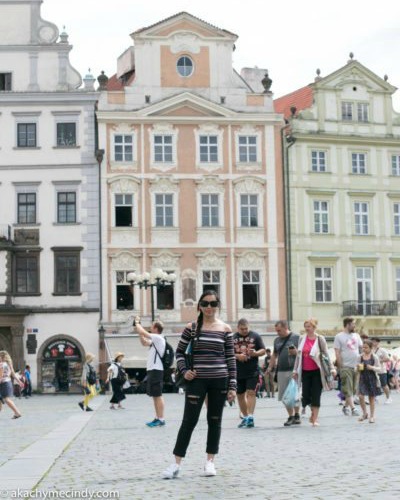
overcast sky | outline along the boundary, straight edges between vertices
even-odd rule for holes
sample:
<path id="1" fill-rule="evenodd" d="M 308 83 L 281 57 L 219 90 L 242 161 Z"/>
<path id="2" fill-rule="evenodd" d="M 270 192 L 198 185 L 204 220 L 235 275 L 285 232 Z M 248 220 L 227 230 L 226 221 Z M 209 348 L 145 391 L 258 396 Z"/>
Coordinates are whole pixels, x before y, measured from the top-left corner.
<path id="1" fill-rule="evenodd" d="M 321 76 L 325 76 L 346 64 L 350 52 L 354 53 L 356 59 L 381 77 L 387 74 L 392 85 L 400 88 L 400 0 L 381 0 L 377 3 L 364 0 L 337 0 L 330 2 L 322 0 L 289 0 L 283 1 L 251 0 L 43 0 L 41 17 L 56 24 L 61 31 L 64 24 L 73 48 L 70 60 L 83 77 L 89 67 L 96 78 L 103 69 L 109 77 L 116 72 L 116 59 L 132 42 L 129 34 L 138 29 L 152 24 L 181 11 L 186 11 L 214 25 L 232 32 L 239 36 L 233 56 L 233 65 L 238 72 L 243 67 L 254 67 L 267 68 L 273 81 L 272 90 L 276 98 L 312 82 L 317 68 L 321 69 Z M 394 97 L 395 110 L 400 112 L 400 89 Z"/>

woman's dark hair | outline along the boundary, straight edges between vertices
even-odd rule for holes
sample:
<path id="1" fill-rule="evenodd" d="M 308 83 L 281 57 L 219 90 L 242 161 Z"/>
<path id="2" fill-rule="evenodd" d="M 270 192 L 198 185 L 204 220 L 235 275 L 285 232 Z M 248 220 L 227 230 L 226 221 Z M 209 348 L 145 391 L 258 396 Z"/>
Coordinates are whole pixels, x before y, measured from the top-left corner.
<path id="1" fill-rule="evenodd" d="M 199 312 L 197 320 L 196 331 L 196 335 L 197 337 L 200 333 L 202 327 L 203 321 L 203 314 L 200 308 L 200 303 L 203 299 L 206 296 L 210 295 L 215 296 L 215 297 L 218 302 L 220 308 L 220 300 L 218 294 L 215 290 L 211 289 L 208 289 L 203 292 L 198 301 L 197 308 Z"/>
<path id="2" fill-rule="evenodd" d="M 371 340 L 367 339 L 365 339 L 364 341 L 363 339 L 363 344 L 364 344 L 368 345 L 371 350 L 373 349 L 373 344 Z"/>

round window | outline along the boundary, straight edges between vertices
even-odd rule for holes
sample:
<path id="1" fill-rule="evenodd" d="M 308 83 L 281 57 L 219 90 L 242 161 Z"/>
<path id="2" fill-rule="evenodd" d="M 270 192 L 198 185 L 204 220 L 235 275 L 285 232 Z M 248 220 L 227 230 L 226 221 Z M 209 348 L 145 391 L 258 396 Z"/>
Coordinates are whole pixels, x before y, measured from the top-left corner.
<path id="1" fill-rule="evenodd" d="M 177 70 L 180 75 L 184 77 L 186 77 L 190 76 L 193 72 L 193 61 L 187 56 L 183 56 L 178 59 L 177 64 Z"/>

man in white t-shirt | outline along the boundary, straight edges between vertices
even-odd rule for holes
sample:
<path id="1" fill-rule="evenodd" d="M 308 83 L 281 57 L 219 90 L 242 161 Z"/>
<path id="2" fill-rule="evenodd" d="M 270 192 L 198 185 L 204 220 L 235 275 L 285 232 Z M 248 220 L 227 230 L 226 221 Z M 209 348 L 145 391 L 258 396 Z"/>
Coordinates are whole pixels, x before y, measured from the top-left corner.
<path id="1" fill-rule="evenodd" d="M 359 334 L 355 332 L 355 322 L 353 318 L 346 317 L 343 321 L 344 330 L 335 336 L 334 342 L 334 346 L 336 357 L 337 368 L 339 369 L 341 384 L 341 390 L 345 398 L 345 405 L 342 412 L 346 415 L 350 415 L 350 411 L 352 416 L 358 416 L 359 414 L 354 405 L 354 396 L 356 392 L 357 380 L 358 377 L 357 368 L 360 358 L 360 354 L 362 349 L 362 341 Z"/>
<path id="2" fill-rule="evenodd" d="M 379 359 L 381 368 L 379 372 L 379 377 L 382 389 L 386 397 L 385 404 L 391 404 L 392 400 L 390 396 L 390 389 L 388 383 L 388 378 L 386 364 L 390 359 L 387 351 L 380 346 L 380 339 L 377 337 L 373 337 L 371 340 L 373 344 L 373 353 L 377 355 L 378 359 Z"/>
<path id="3" fill-rule="evenodd" d="M 165 425 L 164 412 L 164 400 L 162 395 L 164 374 L 162 359 L 165 353 L 166 343 L 162 333 L 164 327 L 162 321 L 153 321 L 151 328 L 151 333 L 145 330 L 140 323 L 140 317 L 136 316 L 134 324 L 136 331 L 140 336 L 141 345 L 150 347 L 147 362 L 147 395 L 153 398 L 156 416 L 151 422 L 145 424 L 150 427 L 156 427 Z"/>

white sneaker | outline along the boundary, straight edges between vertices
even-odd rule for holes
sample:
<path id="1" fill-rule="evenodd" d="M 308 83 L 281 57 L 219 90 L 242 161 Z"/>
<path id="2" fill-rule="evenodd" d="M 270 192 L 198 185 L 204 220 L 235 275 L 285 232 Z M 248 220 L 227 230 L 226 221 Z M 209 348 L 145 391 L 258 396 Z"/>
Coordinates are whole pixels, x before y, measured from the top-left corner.
<path id="1" fill-rule="evenodd" d="M 167 479 L 173 479 L 177 478 L 178 475 L 180 470 L 180 466 L 178 464 L 174 463 L 173 462 L 162 474 L 162 478 Z"/>
<path id="2" fill-rule="evenodd" d="M 385 404 L 391 404 L 393 402 L 392 397 L 391 399 L 390 397 L 386 399 L 384 403 Z"/>
<path id="3" fill-rule="evenodd" d="M 214 476 L 216 475 L 216 471 L 214 463 L 212 460 L 207 460 L 207 461 L 204 467 L 204 471 L 203 476 L 208 477 Z"/>

